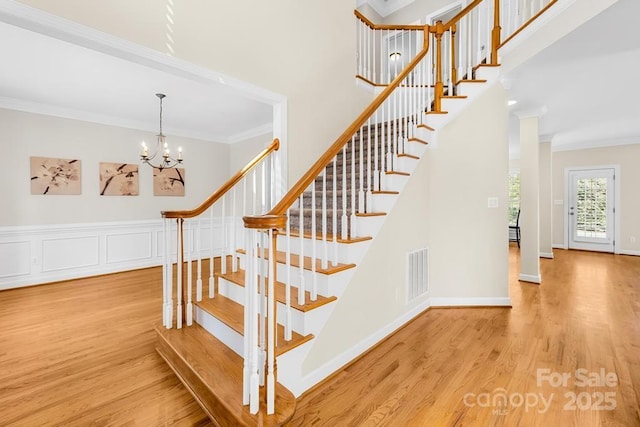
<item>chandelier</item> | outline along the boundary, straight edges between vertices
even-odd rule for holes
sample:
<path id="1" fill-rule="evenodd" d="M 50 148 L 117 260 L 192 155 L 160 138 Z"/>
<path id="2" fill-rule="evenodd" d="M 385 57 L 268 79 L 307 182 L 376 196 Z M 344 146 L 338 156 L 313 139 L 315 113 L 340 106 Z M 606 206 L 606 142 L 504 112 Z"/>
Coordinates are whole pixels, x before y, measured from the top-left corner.
<path id="1" fill-rule="evenodd" d="M 173 168 L 183 163 L 182 151 L 182 147 L 178 147 L 178 154 L 177 158 L 172 157 L 166 141 L 166 137 L 163 133 L 162 128 L 163 99 L 167 96 L 165 94 L 159 93 L 155 95 L 160 99 L 160 115 L 159 113 L 160 123 L 159 132 L 157 136 L 157 145 L 155 150 L 152 155 L 149 155 L 149 149 L 147 145 L 143 140 L 142 145 L 142 151 L 140 157 L 141 161 L 155 168 L 159 168 L 160 170 L 168 168 Z M 157 158 L 156 164 L 152 161 Z"/>

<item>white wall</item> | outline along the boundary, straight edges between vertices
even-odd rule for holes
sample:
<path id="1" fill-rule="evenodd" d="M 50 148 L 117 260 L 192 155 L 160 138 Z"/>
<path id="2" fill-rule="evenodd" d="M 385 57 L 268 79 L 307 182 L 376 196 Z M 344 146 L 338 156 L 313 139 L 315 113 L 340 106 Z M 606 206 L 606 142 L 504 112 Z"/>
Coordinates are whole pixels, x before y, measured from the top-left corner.
<path id="1" fill-rule="evenodd" d="M 167 45 L 167 13 L 171 14 L 172 39 L 171 52 L 176 57 L 256 85 L 286 96 L 288 108 L 288 170 L 290 186 L 346 128 L 371 99 L 371 95 L 357 88 L 355 84 L 355 18 L 353 14 L 354 3 L 342 0 L 311 2 L 295 0 L 284 0 L 264 2 L 213 2 L 206 0 L 194 0 L 187 2 L 174 2 L 170 13 L 165 1 L 93 0 L 70 0 L 55 2 L 44 0 L 21 0 L 26 4 L 162 52 L 169 52 Z"/>
<path id="2" fill-rule="evenodd" d="M 229 164 L 230 174 L 234 174 L 242 168 L 258 154 L 274 141 L 271 133 L 267 134 L 258 136 L 233 144 L 229 146 L 230 153 Z"/>
<path id="3" fill-rule="evenodd" d="M 616 245 L 622 253 L 640 255 L 640 199 L 638 189 L 640 185 L 640 169 L 637 164 L 640 157 L 640 138 L 637 138 L 637 144 L 569 151 L 557 151 L 553 153 L 553 200 L 563 201 L 563 204 L 553 204 L 553 238 L 554 246 L 562 247 L 565 239 L 566 232 L 564 228 L 564 205 L 568 199 L 565 191 L 564 172 L 566 168 L 575 167 L 620 165 L 620 173 L 619 179 L 620 187 L 620 240 Z"/>
<path id="4" fill-rule="evenodd" d="M 161 264 L 162 257 L 162 210 L 190 209 L 198 205 L 228 177 L 229 145 L 168 136 L 171 146 L 183 146 L 185 158 L 185 197 L 153 197 L 152 168 L 139 162 L 140 140 L 153 141 L 155 137 L 153 133 L 11 110 L 0 109 L 0 149 L 4 154 L 5 164 L 0 171 L 2 208 L 0 212 L 0 289 L 29 285 Z M 81 163 L 82 195 L 30 195 L 30 156 L 80 159 Z M 99 162 L 117 162 L 139 164 L 139 196 L 99 196 Z M 211 242 L 205 244 L 210 249 Z"/>
<path id="5" fill-rule="evenodd" d="M 351 348 L 381 333 L 384 328 L 402 318 L 408 320 L 431 300 L 437 305 L 508 304 L 508 243 L 507 192 L 508 156 L 506 96 L 500 85 L 496 84 L 438 133 L 438 147 L 427 151 L 417 167 L 356 271 L 352 280 L 337 302 L 332 316 L 316 339 L 303 366 L 304 373 L 309 373 Z M 430 289 L 427 295 L 407 305 L 405 288 L 407 251 L 429 247 Z M 499 207 L 493 210 L 487 207 L 487 197 L 499 197 Z M 359 307 L 358 312 L 351 309 L 355 306 Z"/>
<path id="6" fill-rule="evenodd" d="M 228 177 L 229 146 L 220 144 L 184 138 L 168 136 L 167 140 L 171 146 L 182 146 L 184 151 L 186 180 L 185 197 L 153 197 L 152 168 L 139 162 L 140 141 L 156 141 L 153 133 L 4 109 L 0 109 L 0 122 L 4 123 L 0 131 L 0 148 L 4 154 L 4 166 L 0 171 L 0 179 L 5 183 L 0 190 L 4 208 L 0 211 L 0 226 L 10 226 L 66 224 L 159 219 L 161 210 L 187 209 L 196 206 Z M 82 194 L 77 196 L 47 196 L 30 194 L 30 156 L 78 159 L 82 161 Z M 139 164 L 140 196 L 99 196 L 99 162 L 118 162 Z"/>

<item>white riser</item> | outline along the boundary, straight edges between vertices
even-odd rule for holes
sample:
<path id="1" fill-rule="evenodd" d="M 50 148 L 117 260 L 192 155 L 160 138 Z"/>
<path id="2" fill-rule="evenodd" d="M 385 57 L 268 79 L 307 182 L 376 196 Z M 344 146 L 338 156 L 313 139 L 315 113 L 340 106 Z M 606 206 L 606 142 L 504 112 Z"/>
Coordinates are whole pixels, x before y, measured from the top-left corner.
<path id="1" fill-rule="evenodd" d="M 353 263 L 357 264 L 362 258 L 369 247 L 371 240 L 353 243 L 336 243 L 338 251 L 338 262 L 342 264 Z M 290 247 L 292 254 L 300 254 L 301 242 L 299 237 L 291 237 Z M 302 239 L 302 247 L 306 256 L 309 256 L 312 252 L 313 240 L 308 238 Z M 286 251 L 287 245 L 287 240 L 285 235 L 278 235 L 277 246 L 279 251 Z M 335 250 L 333 241 L 328 241 L 328 259 L 330 263 L 334 259 Z M 316 239 L 316 249 L 318 255 L 324 255 L 324 242 Z"/>
<path id="2" fill-rule="evenodd" d="M 306 312 L 291 308 L 292 329 L 300 334 L 305 335 L 310 333 L 317 334 L 332 311 L 335 304 L 329 302 L 328 304 L 310 311 Z M 219 278 L 218 283 L 219 293 L 239 304 L 244 305 L 245 291 L 244 287 L 238 285 L 223 278 Z M 277 312 L 277 322 L 282 325 L 286 325 L 286 305 L 280 302 L 276 302 Z"/>
<path id="3" fill-rule="evenodd" d="M 397 161 L 398 166 L 398 170 L 406 172 L 412 173 L 419 161 L 419 159 L 410 158 L 406 157 L 398 157 Z M 409 145 L 413 145 L 417 143 L 413 142 L 411 143 L 407 142 L 405 146 L 408 154 L 414 154 L 409 152 Z M 419 145 L 424 145 L 423 143 Z"/>
<path id="4" fill-rule="evenodd" d="M 420 128 L 416 127 L 414 134 L 416 137 L 426 142 L 430 145 L 432 145 L 435 132 L 425 128 L 421 127 Z M 428 147 L 424 144 L 416 143 L 409 143 L 407 147 L 409 148 L 408 153 L 422 157 Z"/>
<path id="5" fill-rule="evenodd" d="M 243 357 L 244 340 L 243 336 L 207 312 L 196 306 L 195 309 L 195 321 L 240 356 Z"/>
<path id="6" fill-rule="evenodd" d="M 489 67 L 485 66 L 483 67 L 479 67 L 477 71 L 476 72 L 476 78 L 491 81 L 499 77 L 500 73 L 500 67 Z"/>
<path id="7" fill-rule="evenodd" d="M 385 174 L 383 184 L 384 182 L 384 189 L 390 191 L 401 191 L 409 180 L 410 176 L 401 175 L 393 174 Z"/>
<path id="8" fill-rule="evenodd" d="M 315 276 L 313 272 L 309 270 L 303 270 L 303 278 L 305 282 L 305 290 L 311 291 L 311 285 L 315 277 L 318 292 L 319 295 L 328 296 L 340 296 L 352 276 L 356 268 L 351 268 L 331 275 L 316 273 Z M 283 264 L 277 263 L 277 268 L 276 272 L 278 281 L 287 283 L 287 266 Z M 291 267 L 291 285 L 299 288 L 300 280 L 300 267 Z M 245 269 L 245 254 L 239 254 L 240 260 L 240 268 Z"/>
<path id="9" fill-rule="evenodd" d="M 381 227 L 386 217 L 385 215 L 382 216 L 358 217 L 357 226 L 357 236 L 375 236 Z"/>
<path id="10" fill-rule="evenodd" d="M 398 197 L 398 194 L 372 194 L 372 212 L 382 212 L 389 213 L 395 204 Z"/>

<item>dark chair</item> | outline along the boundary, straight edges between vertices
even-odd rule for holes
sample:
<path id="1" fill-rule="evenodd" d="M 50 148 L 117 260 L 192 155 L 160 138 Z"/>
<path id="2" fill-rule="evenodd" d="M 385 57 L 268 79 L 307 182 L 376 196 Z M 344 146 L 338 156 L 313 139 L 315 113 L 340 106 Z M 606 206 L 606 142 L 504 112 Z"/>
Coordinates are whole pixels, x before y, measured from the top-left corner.
<path id="1" fill-rule="evenodd" d="M 516 241 L 519 248 L 520 248 L 520 241 L 521 235 L 519 222 L 520 216 L 520 210 L 519 208 L 517 215 L 516 224 L 514 225 L 510 225 L 509 228 L 510 233 L 509 236 L 509 241 Z M 515 239 L 511 239 L 511 230 L 515 230 Z"/>

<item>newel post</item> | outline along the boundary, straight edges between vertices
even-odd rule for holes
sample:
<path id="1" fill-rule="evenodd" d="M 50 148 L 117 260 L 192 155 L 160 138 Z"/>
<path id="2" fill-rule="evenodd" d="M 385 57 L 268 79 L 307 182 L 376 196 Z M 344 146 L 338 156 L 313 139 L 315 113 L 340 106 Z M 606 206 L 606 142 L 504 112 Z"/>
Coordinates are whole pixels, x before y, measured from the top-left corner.
<path id="1" fill-rule="evenodd" d="M 501 42 L 501 37 L 500 14 L 500 0 L 495 0 L 494 15 L 494 26 L 492 32 L 492 40 L 491 63 L 493 65 L 498 65 L 498 49 Z"/>
<path id="2" fill-rule="evenodd" d="M 435 34 L 436 42 L 436 71 L 434 93 L 434 106 L 433 110 L 437 112 L 441 112 L 441 101 L 444 94 L 444 86 L 442 78 L 442 38 L 444 31 L 444 26 L 442 21 L 438 21 L 435 26 L 431 27 L 431 31 Z"/>
<path id="3" fill-rule="evenodd" d="M 276 260 L 277 238 L 278 230 L 282 230 L 286 227 L 287 219 L 287 215 L 264 215 L 260 216 L 247 216 L 243 217 L 245 228 L 253 230 L 257 232 L 267 232 L 269 237 L 268 260 L 267 301 L 266 330 L 267 355 L 266 362 L 266 398 L 267 414 L 273 414 L 275 411 L 275 393 L 276 371 L 277 370 L 275 358 L 276 333 L 277 328 L 275 291 L 276 275 Z"/>

